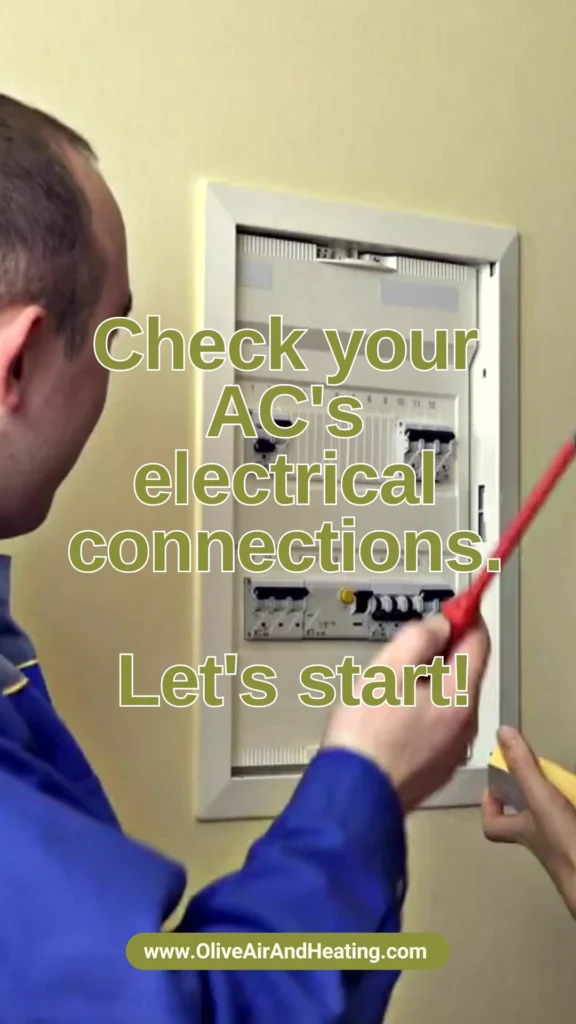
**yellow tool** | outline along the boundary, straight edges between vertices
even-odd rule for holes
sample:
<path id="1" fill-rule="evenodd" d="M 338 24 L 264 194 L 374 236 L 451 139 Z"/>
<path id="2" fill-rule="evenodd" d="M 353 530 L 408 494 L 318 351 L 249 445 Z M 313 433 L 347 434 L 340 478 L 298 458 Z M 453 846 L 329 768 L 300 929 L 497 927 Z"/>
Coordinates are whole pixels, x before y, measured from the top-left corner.
<path id="1" fill-rule="evenodd" d="M 513 776 L 509 772 L 506 762 L 500 749 L 496 748 L 488 761 L 488 784 L 490 791 L 507 805 L 518 811 L 524 810 L 526 806 L 524 799 Z M 561 766 L 543 758 L 537 758 L 540 768 L 546 779 L 553 785 L 576 807 L 576 775 Z"/>

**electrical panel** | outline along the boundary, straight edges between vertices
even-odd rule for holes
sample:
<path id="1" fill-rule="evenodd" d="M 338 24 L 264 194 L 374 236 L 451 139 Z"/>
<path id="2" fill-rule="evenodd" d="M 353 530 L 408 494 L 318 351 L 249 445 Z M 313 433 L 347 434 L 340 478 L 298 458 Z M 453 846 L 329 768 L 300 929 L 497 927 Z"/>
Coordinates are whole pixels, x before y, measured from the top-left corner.
<path id="1" fill-rule="evenodd" d="M 334 665 L 348 654 L 366 666 L 404 623 L 431 613 L 468 583 L 466 576 L 446 569 L 449 536 L 457 531 L 475 529 L 470 488 L 470 435 L 469 374 L 454 369 L 453 335 L 456 330 L 472 331 L 477 325 L 477 271 L 472 267 L 400 257 L 381 262 L 366 259 L 355 263 L 348 250 L 334 254 L 312 244 L 240 233 L 237 245 L 236 329 L 257 330 L 267 338 L 270 316 L 282 315 L 284 333 L 296 328 L 306 332 L 297 346 L 308 370 L 295 372 L 287 359 L 281 369 L 236 373 L 257 436 L 249 438 L 237 430 L 234 442 L 234 466 L 249 462 L 264 466 L 272 474 L 275 463 L 284 462 L 284 504 L 274 500 L 272 480 L 258 480 L 258 488 L 271 488 L 268 501 L 234 507 L 234 535 L 239 538 L 248 531 L 265 531 L 277 541 L 289 531 L 315 532 L 329 519 L 339 534 L 331 549 L 332 571 L 288 572 L 278 566 L 256 574 L 237 569 L 234 574 L 234 651 L 238 652 L 238 673 L 253 663 L 272 666 L 279 682 L 277 700 L 270 706 L 251 708 L 242 700 L 240 683 L 235 684 L 232 741 L 232 771 L 236 778 L 298 768 L 316 746 L 323 729 L 324 713 L 304 706 L 298 699 L 299 673 L 311 663 Z M 368 333 L 386 328 L 401 332 L 410 344 L 412 330 L 421 330 L 423 356 L 433 362 L 438 328 L 447 332 L 450 365 L 445 372 L 422 372 L 408 359 L 396 369 L 379 373 L 369 364 L 362 347 L 346 379 L 334 386 L 326 382 L 335 367 L 324 333 L 325 328 L 337 328 L 344 348 L 356 328 Z M 325 476 L 328 466 L 339 485 L 348 466 L 363 464 L 376 468 L 381 484 L 386 467 L 410 465 L 421 491 L 424 452 L 434 451 L 434 503 L 386 505 L 379 500 L 350 504 L 339 490 L 332 504 L 326 502 Z M 373 531 L 388 531 L 399 539 L 399 564 L 387 572 L 367 571 L 359 558 L 360 538 Z M 274 406 L 274 423 L 284 428 L 303 418 L 308 428 L 295 437 L 276 437 L 267 431 L 259 412 L 262 397 L 272 385 L 295 385 L 307 395 L 296 403 L 280 395 Z M 363 429 L 354 437 L 334 437 L 327 405 L 332 397 L 351 398 L 360 405 Z M 404 542 L 407 533 L 434 532 L 443 562 L 435 565 L 425 544 L 408 566 Z M 352 572 L 344 564 L 344 532 L 351 532 L 356 561 Z M 368 495 L 372 481 L 359 474 L 354 484 L 356 495 Z M 307 464 L 321 470 L 307 478 L 304 493 L 298 467 Z M 383 339 L 378 352 L 383 362 L 390 357 L 392 343 Z M 373 547 L 376 560 L 387 557 L 384 540 Z M 295 561 L 311 549 L 294 544 Z M 321 404 L 315 398 L 319 384 L 325 388 Z M 467 354 L 474 359 L 474 344 Z"/>
<path id="2" fill-rule="evenodd" d="M 212 657 L 223 669 L 217 684 L 218 701 L 198 701 L 194 778 L 199 819 L 272 818 L 284 808 L 298 779 L 318 749 L 331 710 L 369 665 L 386 664 L 388 644 L 403 625 L 435 613 L 445 600 L 465 590 L 518 508 L 518 238 L 510 229 L 213 184 L 203 185 L 204 204 L 202 313 L 198 327 L 222 337 L 227 355 L 196 376 L 195 457 L 210 470 L 202 480 L 206 500 L 193 503 L 195 537 L 213 539 L 194 577 L 194 664 Z M 514 559 L 484 595 L 482 610 L 492 641 L 478 712 L 478 731 L 466 762 L 429 806 L 478 805 L 485 787 L 485 771 L 498 725 L 519 721 L 519 581 Z M 462 565 L 468 542 L 479 560 Z M 354 409 L 359 413 L 354 429 L 345 429 Z"/>

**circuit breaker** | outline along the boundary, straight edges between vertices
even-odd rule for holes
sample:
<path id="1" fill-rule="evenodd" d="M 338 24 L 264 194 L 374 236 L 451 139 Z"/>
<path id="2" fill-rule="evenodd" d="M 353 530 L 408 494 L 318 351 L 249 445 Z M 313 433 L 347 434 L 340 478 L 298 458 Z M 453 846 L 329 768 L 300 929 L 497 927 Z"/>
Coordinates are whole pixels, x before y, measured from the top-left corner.
<path id="1" fill-rule="evenodd" d="M 409 422 L 399 421 L 397 425 L 399 444 L 399 453 L 401 460 L 414 469 L 416 479 L 420 481 L 422 477 L 422 453 L 426 450 L 434 451 L 435 461 L 435 478 L 437 483 L 448 483 L 451 479 L 456 437 L 453 427 L 431 422 Z"/>

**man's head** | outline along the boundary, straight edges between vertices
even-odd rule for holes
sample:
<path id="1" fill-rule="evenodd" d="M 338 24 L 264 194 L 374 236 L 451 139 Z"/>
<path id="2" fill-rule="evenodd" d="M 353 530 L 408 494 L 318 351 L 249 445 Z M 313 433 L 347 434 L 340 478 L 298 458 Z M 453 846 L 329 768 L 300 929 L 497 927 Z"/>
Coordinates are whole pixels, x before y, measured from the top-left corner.
<path id="1" fill-rule="evenodd" d="M 46 518 L 57 490 L 76 462 L 101 415 L 107 394 L 108 373 L 96 360 L 91 342 L 96 328 L 106 318 L 128 314 L 130 297 L 124 227 L 118 207 L 97 169 L 95 155 L 86 141 L 54 118 L 0 94 L 0 537 L 12 537 L 36 529 Z"/>

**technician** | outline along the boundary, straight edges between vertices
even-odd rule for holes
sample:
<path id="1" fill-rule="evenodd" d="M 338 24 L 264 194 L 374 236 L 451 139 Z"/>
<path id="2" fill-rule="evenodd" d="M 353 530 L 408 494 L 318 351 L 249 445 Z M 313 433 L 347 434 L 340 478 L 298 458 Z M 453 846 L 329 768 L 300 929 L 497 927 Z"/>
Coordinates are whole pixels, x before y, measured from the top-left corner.
<path id="1" fill-rule="evenodd" d="M 124 834 L 96 775 L 54 708 L 32 644 L 10 615 L 10 559 L 0 558 L 0 799 L 2 840 L 0 844 L 0 1018 L 14 1024 L 41 1020 L 45 1024 L 192 1024 L 267 1024 L 276 1018 L 284 1024 L 380 1023 L 398 974 L 385 972 L 340 971 L 137 971 L 125 958 L 126 943 L 137 933 L 159 931 L 185 895 L 184 869 Z M 123 219 L 98 170 L 92 149 L 78 134 L 42 113 L 0 95 L 0 538 L 11 538 L 37 529 L 46 519 L 59 486 L 74 467 L 104 408 L 109 374 L 95 358 L 91 340 L 103 319 L 128 316 L 131 305 Z M 469 657 L 469 706 L 436 708 L 423 690 L 414 708 L 336 708 L 319 751 L 284 811 L 251 850 L 240 870 L 199 892 L 183 909 L 181 932 L 398 932 L 406 889 L 404 816 L 452 777 L 476 732 L 480 685 L 490 646 L 482 622 L 458 644 Z M 448 626 L 441 617 L 404 629 L 386 652 L 386 662 L 399 672 L 403 665 L 426 663 L 446 648 Z M 62 623 L 62 643 L 74 643 Z"/>

